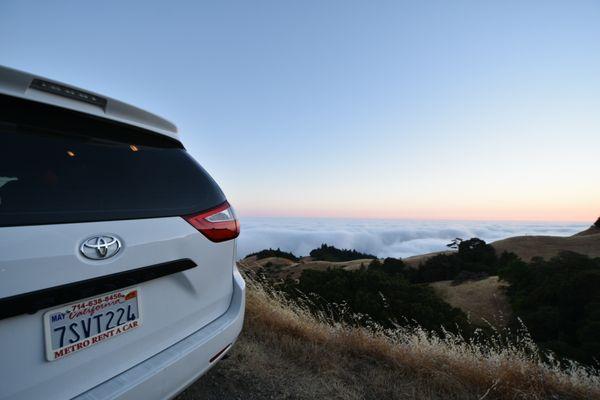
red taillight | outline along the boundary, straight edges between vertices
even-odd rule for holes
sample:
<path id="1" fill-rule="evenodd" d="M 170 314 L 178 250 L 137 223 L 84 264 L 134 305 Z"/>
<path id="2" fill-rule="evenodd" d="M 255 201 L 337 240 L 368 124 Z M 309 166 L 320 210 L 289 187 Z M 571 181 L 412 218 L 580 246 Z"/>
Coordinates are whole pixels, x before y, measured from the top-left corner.
<path id="1" fill-rule="evenodd" d="M 226 202 L 213 209 L 197 214 L 183 216 L 184 219 L 210 240 L 214 242 L 221 242 L 233 239 L 239 236 L 240 230 L 240 225 L 230 205 Z"/>

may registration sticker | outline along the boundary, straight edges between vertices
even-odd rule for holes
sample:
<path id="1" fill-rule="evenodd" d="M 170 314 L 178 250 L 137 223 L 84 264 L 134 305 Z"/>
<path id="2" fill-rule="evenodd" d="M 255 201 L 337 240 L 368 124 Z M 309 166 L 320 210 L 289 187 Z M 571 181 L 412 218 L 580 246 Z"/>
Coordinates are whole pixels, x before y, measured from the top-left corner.
<path id="1" fill-rule="evenodd" d="M 135 329 L 141 325 L 139 300 L 140 288 L 129 288 L 105 294 L 60 307 L 49 311 L 44 314 L 44 328 L 46 355 L 47 361 L 53 361 L 80 350 L 84 349 Z"/>

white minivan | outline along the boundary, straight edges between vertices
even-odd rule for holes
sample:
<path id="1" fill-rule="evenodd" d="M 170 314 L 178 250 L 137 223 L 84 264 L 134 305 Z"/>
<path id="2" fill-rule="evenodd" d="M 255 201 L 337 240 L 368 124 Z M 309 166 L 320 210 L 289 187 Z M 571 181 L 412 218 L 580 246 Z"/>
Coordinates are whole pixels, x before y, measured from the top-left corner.
<path id="1" fill-rule="evenodd" d="M 243 325 L 245 284 L 235 265 L 239 222 L 219 187 L 184 148 L 172 123 L 135 107 L 101 95 L 19 71 L 0 66 L 0 399 L 163 399 L 175 396 L 224 356 L 238 337 Z"/>

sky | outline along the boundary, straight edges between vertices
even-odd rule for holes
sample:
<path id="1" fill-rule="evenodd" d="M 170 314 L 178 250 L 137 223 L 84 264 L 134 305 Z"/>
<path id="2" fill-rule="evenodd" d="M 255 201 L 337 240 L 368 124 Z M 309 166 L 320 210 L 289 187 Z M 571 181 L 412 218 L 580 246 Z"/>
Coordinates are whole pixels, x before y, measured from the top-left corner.
<path id="1" fill-rule="evenodd" d="M 283 1 L 145 2 L 18 1 L 5 0 L 0 3 L 0 63 L 105 94 L 156 113 L 176 123 L 186 148 L 217 180 L 242 217 L 319 217 L 477 220 L 592 221 L 600 214 L 600 156 L 600 3 L 596 1 Z"/>

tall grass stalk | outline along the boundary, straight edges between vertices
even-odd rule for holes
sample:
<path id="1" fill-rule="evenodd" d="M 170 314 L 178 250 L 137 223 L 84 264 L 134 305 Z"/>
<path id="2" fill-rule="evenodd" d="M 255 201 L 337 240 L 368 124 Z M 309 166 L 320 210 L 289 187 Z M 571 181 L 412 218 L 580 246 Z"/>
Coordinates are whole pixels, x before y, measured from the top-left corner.
<path id="1" fill-rule="evenodd" d="M 600 374 L 598 370 L 569 361 L 560 361 L 549 355 L 542 354 L 525 329 L 520 330 L 515 339 L 507 340 L 505 335 L 477 335 L 467 338 L 460 334 L 445 331 L 441 334 L 430 332 L 418 326 L 406 327 L 398 324 L 392 329 L 385 329 L 371 320 L 366 328 L 332 318 L 344 309 L 344 305 L 337 305 L 334 313 L 329 310 L 314 311 L 310 306 L 310 295 L 299 301 L 292 301 L 267 284 L 248 277 L 247 312 L 247 323 L 254 329 L 264 329 L 299 340 L 304 340 L 309 346 L 322 346 L 324 355 L 328 351 L 336 351 L 351 356 L 370 357 L 403 371 L 408 370 L 420 379 L 428 379 L 433 386 L 442 388 L 450 393 L 457 391 L 475 393 L 478 398 L 493 399 L 529 398 L 534 399 L 557 398 L 600 399 Z M 356 318 L 364 322 L 365 316 L 357 314 Z"/>

